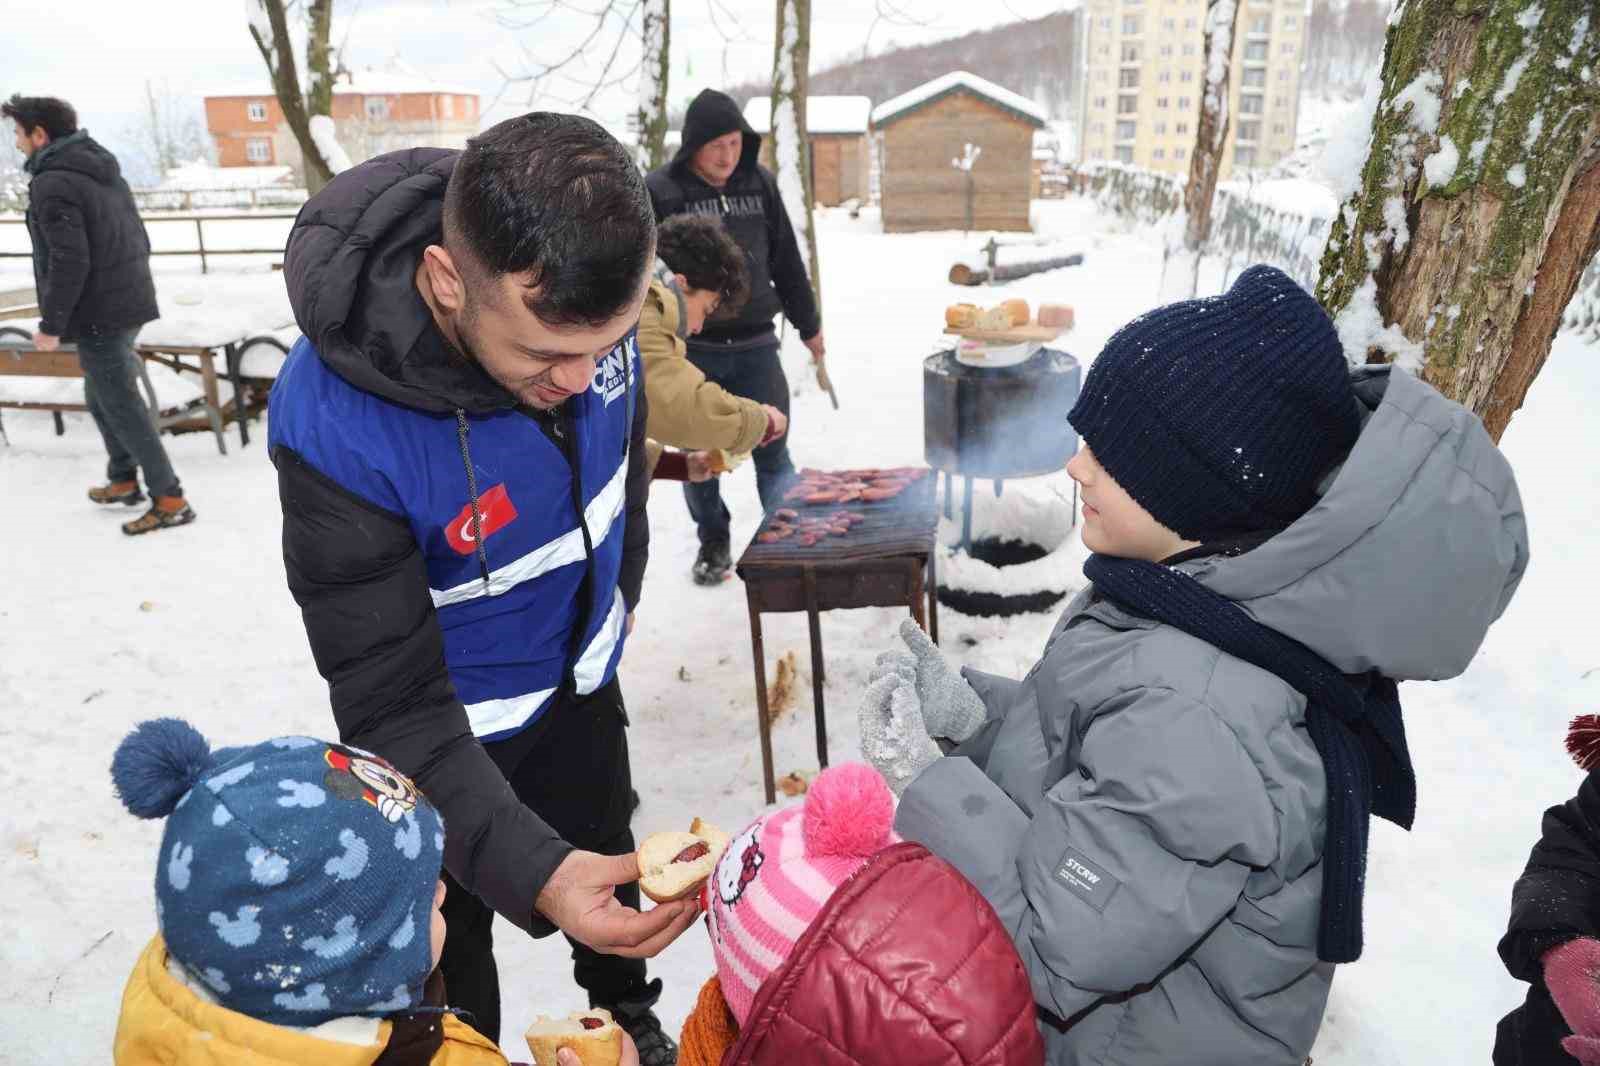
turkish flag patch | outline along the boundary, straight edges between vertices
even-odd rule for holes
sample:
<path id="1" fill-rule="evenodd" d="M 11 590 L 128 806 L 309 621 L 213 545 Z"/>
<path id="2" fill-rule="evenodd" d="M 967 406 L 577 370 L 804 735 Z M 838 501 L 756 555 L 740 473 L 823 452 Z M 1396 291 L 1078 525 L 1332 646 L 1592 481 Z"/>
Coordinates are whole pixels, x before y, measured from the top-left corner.
<path id="1" fill-rule="evenodd" d="M 518 513 L 508 493 L 505 484 L 501 483 L 490 488 L 478 498 L 478 509 L 482 523 L 481 537 L 485 539 L 507 526 L 518 517 Z M 454 551 L 462 555 L 467 556 L 474 554 L 480 537 L 474 527 L 473 508 L 469 502 L 445 528 L 446 539 Z"/>

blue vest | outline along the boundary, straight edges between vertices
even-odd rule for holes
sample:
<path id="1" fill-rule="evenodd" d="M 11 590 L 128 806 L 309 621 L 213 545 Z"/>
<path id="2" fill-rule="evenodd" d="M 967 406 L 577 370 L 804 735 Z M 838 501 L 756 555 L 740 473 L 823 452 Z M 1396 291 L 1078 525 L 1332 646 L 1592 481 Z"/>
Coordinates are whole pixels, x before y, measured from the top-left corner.
<path id="1" fill-rule="evenodd" d="M 490 742 L 511 736 L 536 721 L 568 678 L 577 694 L 590 694 L 610 681 L 623 651 L 625 610 L 618 584 L 625 524 L 625 493 L 633 398 L 640 376 L 636 341 L 632 333 L 598 364 L 593 388 L 564 404 L 572 463 L 531 416 L 515 411 L 468 416 L 465 448 L 455 418 L 409 408 L 353 387 L 329 368 L 305 337 L 296 342 L 270 394 L 269 447 L 287 447 L 344 489 L 407 522 L 423 555 L 450 676 L 477 737 Z M 463 449 L 474 470 L 488 574 L 483 577 Z"/>

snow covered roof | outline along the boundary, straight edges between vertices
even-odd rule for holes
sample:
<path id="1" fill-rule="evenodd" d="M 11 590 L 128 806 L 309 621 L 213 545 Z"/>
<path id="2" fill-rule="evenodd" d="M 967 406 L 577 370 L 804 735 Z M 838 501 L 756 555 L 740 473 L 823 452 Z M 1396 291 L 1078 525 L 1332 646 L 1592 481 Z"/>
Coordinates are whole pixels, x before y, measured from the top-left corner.
<path id="1" fill-rule="evenodd" d="M 292 185 L 296 182 L 290 166 L 214 166 L 203 160 L 196 160 L 168 169 L 158 188 L 173 190 L 224 190 L 258 188 L 280 185 Z"/>
<path id="2" fill-rule="evenodd" d="M 808 96 L 806 102 L 808 133 L 813 134 L 863 134 L 867 131 L 872 108 L 870 99 L 865 96 Z M 750 98 L 744 109 L 744 118 L 758 134 L 766 135 L 770 132 L 771 100 L 766 95 Z"/>
<path id="3" fill-rule="evenodd" d="M 981 97 L 1023 118 L 1036 126 L 1043 126 L 1048 120 L 1048 113 L 1029 99 L 969 72 L 958 70 L 941 76 L 881 104 L 872 111 L 871 119 L 873 126 L 881 126 L 951 93 L 964 90 Z"/>
<path id="4" fill-rule="evenodd" d="M 429 94 L 479 96 L 477 89 L 435 81 L 415 72 L 377 69 L 366 69 L 342 74 L 335 84 L 334 95 L 384 95 Z M 202 93 L 204 97 L 241 97 L 264 98 L 274 96 L 270 83 L 262 82 L 219 87 Z"/>

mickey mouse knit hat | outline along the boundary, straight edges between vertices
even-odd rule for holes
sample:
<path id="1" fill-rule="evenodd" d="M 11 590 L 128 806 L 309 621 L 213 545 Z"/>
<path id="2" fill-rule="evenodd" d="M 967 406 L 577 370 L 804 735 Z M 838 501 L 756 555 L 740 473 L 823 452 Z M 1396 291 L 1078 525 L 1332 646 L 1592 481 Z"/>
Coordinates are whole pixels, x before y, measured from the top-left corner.
<path id="1" fill-rule="evenodd" d="M 1312 506 L 1320 478 L 1353 447 L 1361 424 L 1346 362 L 1334 325 L 1317 301 L 1283 272 L 1260 264 L 1245 271 L 1224 295 L 1169 304 L 1136 318 L 1112 336 L 1091 367 L 1069 420 L 1118 484 L 1163 525 L 1189 540 L 1205 541 L 1225 536 L 1287 527 Z"/>
<path id="2" fill-rule="evenodd" d="M 169 952 L 228 1008 L 269 1023 L 306 1026 L 347 1015 L 389 1015 L 418 1006 L 431 967 L 430 916 L 443 853 L 444 822 L 409 780 L 380 758 L 357 749 L 302 736 L 280 737 L 255 746 L 211 751 L 203 737 L 185 721 L 169 718 L 143 722 L 120 743 L 112 762 L 112 780 L 125 806 L 140 818 L 166 818 L 155 884 L 158 921 Z"/>
<path id="3" fill-rule="evenodd" d="M 846 763 L 824 770 L 812 783 L 804 803 L 755 820 L 730 842 L 707 885 L 707 921 L 722 990 L 734 1017 L 743 1026 L 761 983 L 779 968 L 829 898 L 875 854 L 893 842 L 893 796 L 880 774 L 864 763 Z"/>

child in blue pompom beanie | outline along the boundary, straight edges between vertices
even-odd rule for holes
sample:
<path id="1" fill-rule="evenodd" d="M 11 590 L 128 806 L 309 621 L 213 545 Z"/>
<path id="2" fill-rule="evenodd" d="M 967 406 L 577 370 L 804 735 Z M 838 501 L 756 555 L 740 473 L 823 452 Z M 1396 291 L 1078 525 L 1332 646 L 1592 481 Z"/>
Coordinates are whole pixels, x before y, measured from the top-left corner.
<path id="1" fill-rule="evenodd" d="M 172 718 L 144 722 L 119 745 L 110 768 L 119 795 L 132 814 L 167 819 L 154 883 L 159 931 L 139 960 L 125 990 L 114 1046 L 118 1066 L 181 1062 L 439 1063 L 505 1066 L 497 1047 L 445 1010 L 436 968 L 443 946 L 441 867 L 445 827 L 436 810 L 405 777 L 380 758 L 354 748 L 301 736 L 280 737 L 252 747 L 212 750 L 192 725 Z"/>

